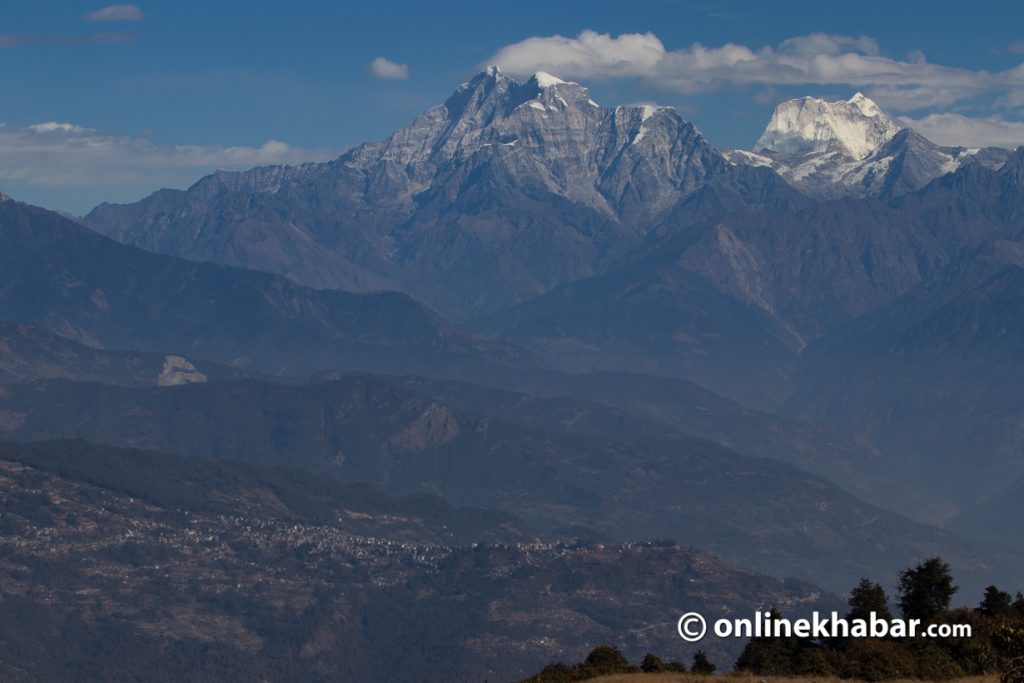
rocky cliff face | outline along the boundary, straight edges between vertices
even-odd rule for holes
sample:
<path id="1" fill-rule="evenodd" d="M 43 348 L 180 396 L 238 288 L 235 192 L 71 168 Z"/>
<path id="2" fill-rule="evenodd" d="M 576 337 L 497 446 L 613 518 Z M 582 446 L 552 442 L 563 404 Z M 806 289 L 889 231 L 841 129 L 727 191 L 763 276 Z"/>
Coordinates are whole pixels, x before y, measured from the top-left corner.
<path id="1" fill-rule="evenodd" d="M 436 194 L 438 184 L 455 190 L 446 181 L 456 177 L 463 181 L 495 164 L 532 192 L 544 192 L 587 206 L 613 219 L 655 215 L 715 172 L 721 172 L 726 165 L 695 129 L 673 109 L 647 106 L 602 108 L 590 96 L 586 88 L 540 72 L 522 84 L 492 68 L 457 89 L 444 105 L 432 108 L 382 143 L 364 145 L 334 163 L 362 174 L 368 200 L 389 206 L 404 203 L 413 210 L 413 198 L 422 193 Z M 633 201 L 642 195 L 643 204 Z"/>

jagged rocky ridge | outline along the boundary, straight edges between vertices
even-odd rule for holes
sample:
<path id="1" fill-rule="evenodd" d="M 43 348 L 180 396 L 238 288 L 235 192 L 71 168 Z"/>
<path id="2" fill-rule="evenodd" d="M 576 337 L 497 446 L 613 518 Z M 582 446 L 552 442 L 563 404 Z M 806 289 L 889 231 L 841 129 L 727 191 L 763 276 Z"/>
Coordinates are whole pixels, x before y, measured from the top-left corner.
<path id="1" fill-rule="evenodd" d="M 1019 240 L 1024 193 L 1020 169 L 1024 150 L 1017 150 L 998 171 L 972 163 L 914 192 L 892 200 L 843 198 L 788 211 L 738 212 L 693 224 L 658 242 L 647 254 L 591 278 L 558 287 L 550 293 L 477 322 L 479 329 L 532 347 L 555 363 L 577 369 L 581 366 L 682 375 L 752 406 L 774 410 L 795 388 L 795 372 L 807 360 L 802 349 L 830 334 L 840 334 L 845 324 L 901 296 L 954 264 L 962 250 L 986 240 Z"/>
<path id="2" fill-rule="evenodd" d="M 364 144 L 325 164 L 259 168 L 243 173 L 215 173 L 184 192 L 165 189 L 133 205 L 100 205 L 84 219 L 89 226 L 119 240 L 161 253 L 277 272 L 309 285 L 359 291 L 388 288 L 409 292 L 447 315 L 461 317 L 495 310 L 543 293 L 561 283 L 591 275 L 638 245 L 656 225 L 747 206 L 779 208 L 801 202 L 801 197 L 769 170 L 731 164 L 674 108 L 646 106 L 600 107 L 584 87 L 541 73 L 521 83 L 492 67 L 458 88 L 444 104 L 430 109 L 385 140 Z"/>
<path id="3" fill-rule="evenodd" d="M 808 197 L 896 197 L 919 189 L 935 178 L 972 163 L 996 169 L 1007 159 L 1007 150 L 937 146 L 889 116 L 863 94 L 835 103 L 809 97 L 780 104 L 752 152 L 717 149 L 673 108 L 648 106 L 599 107 L 585 87 L 541 72 L 522 83 L 492 67 L 458 88 L 444 104 L 430 109 L 383 141 L 366 143 L 327 163 L 263 167 L 240 173 L 216 172 L 185 191 L 162 190 L 133 205 L 100 205 L 83 219 L 89 226 L 120 241 L 161 253 L 280 273 L 304 284 L 362 292 L 389 288 L 409 293 L 453 319 L 470 319 L 543 295 L 559 285 L 603 272 L 653 240 L 696 222 L 743 210 L 791 210 L 808 205 Z"/>

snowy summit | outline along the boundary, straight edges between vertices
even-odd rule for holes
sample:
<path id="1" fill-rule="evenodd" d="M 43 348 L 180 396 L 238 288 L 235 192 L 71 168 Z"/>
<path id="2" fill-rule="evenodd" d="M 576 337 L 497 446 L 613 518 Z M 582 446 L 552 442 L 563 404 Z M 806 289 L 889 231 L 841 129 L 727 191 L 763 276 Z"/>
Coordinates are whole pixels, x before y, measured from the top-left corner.
<path id="1" fill-rule="evenodd" d="M 802 156 L 836 152 L 854 159 L 864 159 L 896 134 L 902 128 L 882 112 L 875 102 L 858 92 L 850 100 L 830 102 L 810 96 L 784 102 L 776 108 L 766 129 L 754 146 L 754 151 L 760 153 L 768 152 L 785 155 Z"/>

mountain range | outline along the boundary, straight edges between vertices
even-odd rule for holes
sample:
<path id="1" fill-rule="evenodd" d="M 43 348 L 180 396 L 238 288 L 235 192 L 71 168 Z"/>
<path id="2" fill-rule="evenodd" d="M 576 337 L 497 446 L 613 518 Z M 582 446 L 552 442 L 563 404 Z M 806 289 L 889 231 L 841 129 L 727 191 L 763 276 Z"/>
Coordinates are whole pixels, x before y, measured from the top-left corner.
<path id="1" fill-rule="evenodd" d="M 447 316 L 460 319 L 497 310 L 543 293 L 561 283 L 591 275 L 637 246 L 664 221 L 677 222 L 720 210 L 721 195 L 731 204 L 779 207 L 801 202 L 801 196 L 769 170 L 732 164 L 674 109 L 648 106 L 601 108 L 582 86 L 539 73 L 522 84 L 492 67 L 458 88 L 443 105 L 430 109 L 384 141 L 361 145 L 330 162 L 293 167 L 268 167 L 242 173 L 216 173 L 183 192 L 162 191 L 133 206 L 101 205 L 84 218 L 86 224 L 116 239 L 157 252 L 280 273 L 307 285 L 364 291 L 386 287 L 409 292 Z"/>
<path id="2" fill-rule="evenodd" d="M 920 190 L 894 199 L 835 199 L 788 211 L 739 211 L 687 226 L 656 244 L 642 257 L 589 279 L 568 283 L 541 297 L 483 319 L 479 328 L 537 349 L 551 359 L 571 366 L 574 361 L 616 369 L 663 368 L 663 372 L 688 376 L 720 392 L 759 407 L 772 408 L 794 389 L 792 370 L 803 362 L 803 348 L 952 267 L 956 268 L 959 253 L 983 241 L 1009 242 L 1021 238 L 1020 214 L 1024 205 L 1021 176 L 1024 151 L 1018 150 L 999 171 L 974 164 L 937 179 Z"/>
<path id="3" fill-rule="evenodd" d="M 674 232 L 688 223 L 738 210 L 794 209 L 816 199 L 844 196 L 893 197 L 921 188 L 931 180 L 966 165 L 1002 166 L 1007 150 L 939 147 L 885 115 L 876 104 L 859 93 L 846 103 L 805 98 L 780 104 L 752 152 L 717 149 L 673 108 L 645 105 L 600 108 L 584 87 L 541 72 L 521 83 L 492 67 L 458 88 L 444 104 L 429 110 L 385 140 L 361 145 L 330 162 L 289 167 L 263 167 L 240 173 L 215 173 L 185 191 L 163 190 L 134 205 L 101 205 L 84 217 L 85 224 L 120 241 L 165 254 L 275 272 L 311 286 L 363 291 L 387 288 L 408 292 L 447 316 L 462 319 L 484 315 L 544 293 L 558 285 L 598 273 L 643 246 L 649 237 Z"/>
<path id="4" fill-rule="evenodd" d="M 758 410 L 819 422 L 882 453 L 862 460 L 860 476 L 878 479 L 886 464 L 932 448 L 922 429 L 907 427 L 905 437 L 892 437 L 847 400 L 824 424 L 823 372 L 840 373 L 850 382 L 852 362 L 821 352 L 912 291 L 955 276 L 965 253 L 983 243 L 1010 248 L 1019 235 L 1021 151 L 940 147 L 900 124 L 862 94 L 834 103 L 808 97 L 780 104 L 751 152 L 717 149 L 674 109 L 648 105 L 602 108 L 583 86 L 540 72 L 522 83 L 491 67 L 385 140 L 359 146 L 331 162 L 213 174 L 184 192 L 163 190 L 134 205 L 101 205 L 83 219 L 88 226 L 131 245 L 184 258 L 269 270 L 312 286 L 400 290 L 462 323 L 461 329 L 423 308 L 415 355 L 395 347 L 391 329 L 353 353 L 351 340 L 329 354 L 290 324 L 268 343 L 176 338 L 158 348 L 148 340 L 91 339 L 67 320 L 29 320 L 82 341 L 187 355 L 259 371 L 294 375 L 334 369 L 419 373 L 511 388 L 525 366 L 572 372 L 607 371 L 685 378 Z M 996 491 L 981 485 L 974 497 L 943 492 L 929 521 L 945 522 L 962 506 L 978 504 Z M 991 431 L 980 417 L 964 433 L 985 433 L 994 451 L 1014 452 L 1013 428 Z M 872 412 L 894 401 L 896 373 L 886 372 L 873 383 Z M 388 321 L 408 323 L 414 302 L 394 295 L 367 294 L 392 307 Z M 998 482 L 1018 469 L 993 465 L 979 480 Z M 916 481 L 914 469 L 900 468 L 904 482 Z M 284 360 L 272 348 L 296 349 Z M 329 296 L 299 287 L 315 299 Z M 1013 424 L 1013 411 L 999 424 Z"/>
<path id="5" fill-rule="evenodd" d="M 186 190 L 161 190 L 133 205 L 102 204 L 79 221 L 0 196 L 0 437 L 0 485 L 6 487 L 0 542 L 19 550 L 19 562 L 0 561 L 0 581 L 25 613 L 59 604 L 33 623 L 17 653 L 40 652 L 47 633 L 76 633 L 99 614 L 108 640 L 131 637 L 177 666 L 193 659 L 216 680 L 215 652 L 252 677 L 446 677 L 522 675 L 555 657 L 573 659 L 613 633 L 630 652 L 666 641 L 637 632 L 637 623 L 668 623 L 654 594 L 735 609 L 742 601 L 824 604 L 865 576 L 882 581 L 925 556 L 942 555 L 971 594 L 993 583 L 1020 585 L 1022 549 L 1014 525 L 1024 484 L 1024 367 L 1024 149 L 946 147 L 932 143 L 860 93 L 835 103 L 808 97 L 780 104 L 751 150 L 715 148 L 677 109 L 647 105 L 601 107 L 584 86 L 541 72 L 521 81 L 490 67 L 385 140 L 359 145 L 330 162 L 213 173 Z M 424 643 L 459 643 L 450 662 L 413 649 L 390 663 L 381 639 L 406 609 Z M 61 538 L 74 558 L 99 542 L 96 581 L 30 539 Z M 160 549 L 167 537 L 188 547 L 190 514 L 201 514 L 210 541 L 198 555 Z M 212 581 L 198 601 L 186 575 L 161 574 L 169 556 Z M 625 575 L 646 598 L 614 619 L 598 602 L 621 602 Z M 269 600 L 276 581 L 285 598 L 264 612 L 229 588 L 242 585 Z M 100 609 L 78 596 L 116 584 L 132 590 Z M 0 618 L 0 662 L 19 662 L 1 647 L 19 633 Z M 480 639 L 449 629 L 429 634 L 434 623 L 473 625 Z M 161 586 L 174 608 L 149 602 L 145 586 Z M 522 654 L 518 665 L 495 653 L 507 646 Z M 103 499 L 124 513 L 114 527 Z M 385 542 L 371 551 L 359 544 L 371 536 Z"/>

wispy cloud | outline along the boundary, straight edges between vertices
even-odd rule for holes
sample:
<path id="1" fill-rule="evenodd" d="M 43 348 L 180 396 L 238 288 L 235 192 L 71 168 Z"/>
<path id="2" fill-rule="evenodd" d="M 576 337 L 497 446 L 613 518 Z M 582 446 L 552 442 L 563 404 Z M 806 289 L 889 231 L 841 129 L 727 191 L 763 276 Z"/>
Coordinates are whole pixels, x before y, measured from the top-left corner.
<path id="1" fill-rule="evenodd" d="M 273 139 L 258 147 L 210 145 L 160 145 L 144 138 L 111 135 L 75 124 L 50 121 L 22 127 L 0 124 L 0 179 L 34 185 L 49 186 L 147 184 L 177 183 L 184 177 L 193 177 L 217 169 L 243 169 L 262 164 L 292 163 L 326 160 L 337 156 L 338 150 L 297 148 Z"/>
<path id="2" fill-rule="evenodd" d="M 89 34 L 71 35 L 46 35 L 24 34 L 0 34 L 0 49 L 8 49 L 38 45 L 84 45 L 107 44 L 119 44 L 135 42 L 138 38 L 138 34 L 127 32 L 94 32 Z"/>
<path id="3" fill-rule="evenodd" d="M 383 57 L 376 57 L 370 64 L 367 69 L 367 73 L 376 78 L 388 80 L 404 80 L 409 78 L 410 72 L 408 65 L 396 63 Z"/>
<path id="4" fill-rule="evenodd" d="M 111 22 L 144 21 L 144 15 L 141 9 L 135 4 L 114 4 L 96 10 L 89 13 L 85 16 L 85 20 L 93 22 Z"/>
<path id="5" fill-rule="evenodd" d="M 0 34 L 0 49 L 10 49 L 30 46 L 51 45 L 83 45 L 132 43 L 138 40 L 138 34 L 122 31 L 109 31 L 67 35 L 41 34 Z M 104 7 L 87 14 L 84 19 L 91 22 L 113 22 L 142 21 L 144 16 L 140 8 L 133 4 L 119 4 Z"/>
<path id="6" fill-rule="evenodd" d="M 952 113 L 934 113 L 919 119 L 903 118 L 904 122 L 929 139 L 939 144 L 950 146 L 980 147 L 995 146 L 1013 149 L 1024 144 L 1024 121 L 1011 121 L 998 117 L 969 117 Z"/>
<path id="7" fill-rule="evenodd" d="M 883 56 L 876 40 L 866 36 L 847 36 L 818 33 L 790 38 L 774 46 L 751 47 L 732 43 L 710 48 L 699 43 L 669 51 L 654 33 L 611 35 L 587 30 L 572 38 L 559 35 L 529 38 L 501 48 L 485 62 L 499 65 L 504 71 L 523 76 L 542 69 L 564 77 L 600 79 L 636 78 L 657 89 L 686 93 L 704 92 L 741 86 L 840 85 L 865 90 L 888 108 L 898 111 L 909 111 L 926 107 L 945 106 L 986 93 L 1002 93 L 1024 89 L 1024 66 L 1000 72 L 979 71 L 930 63 L 919 51 L 902 60 Z"/>

